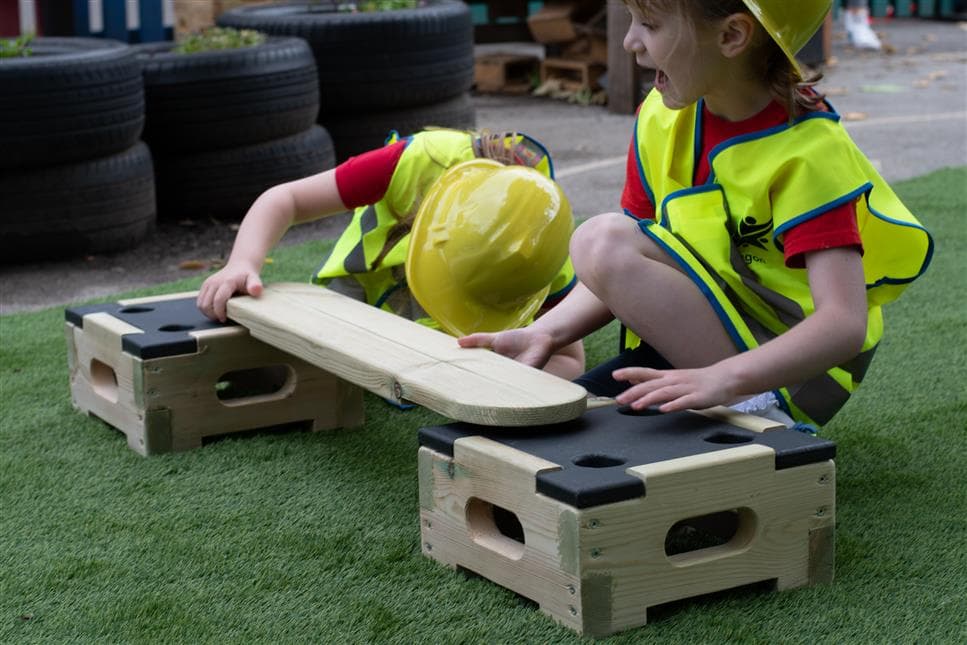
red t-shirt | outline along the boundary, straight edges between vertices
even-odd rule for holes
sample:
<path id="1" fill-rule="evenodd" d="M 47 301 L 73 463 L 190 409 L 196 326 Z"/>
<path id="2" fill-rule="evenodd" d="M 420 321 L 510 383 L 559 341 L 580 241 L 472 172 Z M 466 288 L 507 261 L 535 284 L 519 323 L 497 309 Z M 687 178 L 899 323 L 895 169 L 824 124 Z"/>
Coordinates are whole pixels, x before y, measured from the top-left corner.
<path id="1" fill-rule="evenodd" d="M 793 268 L 804 268 L 805 253 L 825 249 L 850 246 L 862 251 L 862 244 L 856 221 L 856 202 L 849 202 L 823 213 L 786 231 L 782 237 L 786 266 Z M 710 171 L 708 160 L 710 151 L 717 145 L 730 138 L 782 125 L 788 122 L 788 114 L 782 105 L 774 101 L 761 112 L 746 120 L 735 122 L 726 120 L 711 113 L 703 102 L 702 123 L 702 149 L 694 179 L 694 185 L 702 184 L 708 179 Z M 626 182 L 621 199 L 621 205 L 625 212 L 639 219 L 655 219 L 655 209 L 643 187 L 638 171 L 633 139 L 630 145 L 626 166 Z"/>
<path id="2" fill-rule="evenodd" d="M 335 179 L 341 200 L 346 207 L 352 209 L 362 206 L 374 204 L 382 199 L 386 192 L 401 155 L 407 143 L 406 139 L 350 158 L 335 168 Z"/>

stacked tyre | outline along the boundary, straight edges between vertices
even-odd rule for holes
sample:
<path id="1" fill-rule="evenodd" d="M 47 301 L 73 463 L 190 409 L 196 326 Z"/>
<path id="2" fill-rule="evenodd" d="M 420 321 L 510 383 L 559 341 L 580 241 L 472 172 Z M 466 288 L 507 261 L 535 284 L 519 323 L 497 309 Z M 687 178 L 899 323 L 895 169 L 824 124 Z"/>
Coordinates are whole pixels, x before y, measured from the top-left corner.
<path id="1" fill-rule="evenodd" d="M 313 54 L 304 41 L 296 38 L 268 38 L 264 43 L 251 47 L 186 54 L 173 53 L 174 43 L 159 43 L 136 46 L 144 77 L 146 100 L 146 120 L 144 137 L 154 157 L 159 217 L 168 220 L 208 218 L 240 220 L 260 193 L 274 185 L 320 172 L 336 165 L 331 135 L 315 123 L 320 103 L 317 75 Z"/>
<path id="2" fill-rule="evenodd" d="M 130 46 L 110 40 L 79 38 L 37 38 L 31 43 L 29 56 L 3 59 L 0 63 L 0 251 L 5 262 L 49 259 L 71 255 L 118 251 L 139 244 L 154 226 L 156 210 L 151 157 L 147 147 L 139 140 L 144 122 L 144 95 L 140 67 Z"/>
<path id="3" fill-rule="evenodd" d="M 337 3 L 291 3 L 240 7 L 224 13 L 216 21 L 222 26 L 257 30 L 268 34 L 295 36 L 305 39 L 315 55 L 321 95 L 319 122 L 332 134 L 338 159 L 342 161 L 350 156 L 382 145 L 391 129 L 405 135 L 429 126 L 474 128 L 475 112 L 468 93 L 473 82 L 473 29 L 469 6 L 458 0 L 424 0 L 417 8 L 386 11 L 349 13 L 340 11 Z"/>

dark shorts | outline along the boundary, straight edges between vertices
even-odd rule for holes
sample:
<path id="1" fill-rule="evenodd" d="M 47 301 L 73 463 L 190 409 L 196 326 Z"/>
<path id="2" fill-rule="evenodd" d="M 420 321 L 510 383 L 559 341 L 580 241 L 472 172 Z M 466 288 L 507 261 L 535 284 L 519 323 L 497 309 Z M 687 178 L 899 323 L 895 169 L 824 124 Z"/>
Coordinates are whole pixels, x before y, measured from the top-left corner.
<path id="1" fill-rule="evenodd" d="M 626 367 L 647 367 L 657 369 L 673 369 L 672 365 L 653 348 L 643 342 L 637 348 L 623 351 L 615 357 L 597 366 L 573 381 L 582 386 L 591 394 L 598 396 L 614 397 L 629 387 L 629 383 L 622 381 L 617 381 L 611 376 L 614 370 Z"/>

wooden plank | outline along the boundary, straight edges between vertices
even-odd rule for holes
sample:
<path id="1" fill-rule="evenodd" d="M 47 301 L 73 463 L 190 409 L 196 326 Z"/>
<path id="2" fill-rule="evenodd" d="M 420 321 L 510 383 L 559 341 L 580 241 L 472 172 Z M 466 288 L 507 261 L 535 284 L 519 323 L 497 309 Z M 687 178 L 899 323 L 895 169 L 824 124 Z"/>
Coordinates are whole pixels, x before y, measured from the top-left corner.
<path id="1" fill-rule="evenodd" d="M 486 425 L 531 426 L 561 422 L 581 416 L 586 407 L 586 390 L 577 385 L 483 349 L 461 349 L 451 336 L 323 288 L 307 284 L 281 283 L 267 286 L 260 298 L 242 297 L 228 301 L 228 317 L 248 328 L 253 336 L 381 396 L 417 403 L 453 419 Z"/>

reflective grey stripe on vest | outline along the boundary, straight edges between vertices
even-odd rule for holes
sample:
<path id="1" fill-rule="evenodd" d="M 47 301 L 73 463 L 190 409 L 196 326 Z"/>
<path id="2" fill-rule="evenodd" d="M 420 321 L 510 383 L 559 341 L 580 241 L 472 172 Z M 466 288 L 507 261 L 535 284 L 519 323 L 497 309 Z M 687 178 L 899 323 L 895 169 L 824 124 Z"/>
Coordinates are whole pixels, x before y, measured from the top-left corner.
<path id="1" fill-rule="evenodd" d="M 738 248 L 733 241 L 730 245 L 730 262 L 732 267 L 740 277 L 744 285 L 752 291 L 771 307 L 779 320 L 787 327 L 791 327 L 804 319 L 805 315 L 800 305 L 794 300 L 790 299 L 775 291 L 765 288 L 758 280 L 754 273 L 747 266 Z"/>
<path id="2" fill-rule="evenodd" d="M 368 205 L 360 218 L 360 225 L 359 240 L 357 244 L 346 256 L 343 264 L 344 270 L 348 273 L 364 273 L 368 271 L 368 264 L 365 255 L 365 251 L 363 241 L 364 236 L 369 232 L 377 228 L 378 224 L 378 217 L 374 205 Z"/>
<path id="3" fill-rule="evenodd" d="M 818 424 L 822 425 L 828 422 L 850 397 L 850 393 L 826 372 L 800 385 L 788 387 L 792 402 Z M 731 254 L 733 269 L 738 273 L 744 284 L 762 298 L 773 310 L 780 319 L 790 327 L 804 319 L 804 314 L 798 303 L 762 286 L 747 267 L 733 244 Z M 676 236 L 679 240 L 702 265 L 727 297 L 733 304 L 752 335 L 760 345 L 777 336 L 738 305 L 741 301 L 736 295 L 734 290 L 680 237 Z M 859 362 L 855 367 L 860 367 L 863 362 Z"/>
<path id="4" fill-rule="evenodd" d="M 850 397 L 850 393 L 826 372 L 798 386 L 794 386 L 787 388 L 794 404 L 818 424 L 825 425 L 834 416 Z"/>
<path id="5" fill-rule="evenodd" d="M 878 344 L 863 352 L 850 361 L 840 366 L 840 367 L 851 375 L 854 382 L 861 383 L 872 361 L 874 355 L 878 346 Z"/>

